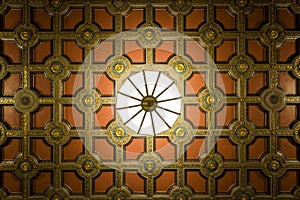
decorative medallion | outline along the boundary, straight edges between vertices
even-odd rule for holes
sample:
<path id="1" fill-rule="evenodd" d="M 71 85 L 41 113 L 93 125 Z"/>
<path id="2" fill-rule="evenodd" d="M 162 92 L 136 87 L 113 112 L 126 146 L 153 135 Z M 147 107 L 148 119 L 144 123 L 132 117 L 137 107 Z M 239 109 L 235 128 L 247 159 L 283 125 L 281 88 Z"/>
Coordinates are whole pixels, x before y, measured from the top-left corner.
<path id="1" fill-rule="evenodd" d="M 68 200 L 70 196 L 70 195 L 67 189 L 63 187 L 57 188 L 50 187 L 47 191 L 46 194 L 46 198 L 50 200 Z"/>
<path id="2" fill-rule="evenodd" d="M 48 58 L 45 64 L 46 66 L 45 72 L 45 76 L 52 80 L 64 80 L 70 76 L 70 73 L 68 69 L 67 70 L 67 66 L 69 66 L 69 62 L 63 57 L 58 57 L 54 56 L 49 58 Z"/>
<path id="3" fill-rule="evenodd" d="M 264 25 L 261 30 L 262 37 L 262 41 L 267 45 L 273 45 L 277 46 L 277 47 L 281 45 L 284 39 L 285 34 L 284 29 L 280 24 L 273 24 L 267 23 L 269 24 Z"/>
<path id="4" fill-rule="evenodd" d="M 171 133 L 170 131 L 169 137 L 172 142 L 176 144 L 186 144 L 188 143 L 192 140 L 194 136 L 194 132 L 193 128 L 188 122 L 184 121 L 183 121 L 177 125 L 172 131 Z"/>
<path id="5" fill-rule="evenodd" d="M 248 200 L 255 199 L 256 195 L 255 190 L 250 186 L 246 186 L 248 187 L 237 187 L 232 190 L 232 195 L 231 193 L 232 199 L 237 200 Z"/>
<path id="6" fill-rule="evenodd" d="M 21 24 L 17 25 L 14 32 L 15 32 L 15 39 L 18 44 L 21 48 L 24 47 L 29 46 L 33 46 L 37 41 L 36 35 L 37 29 L 31 24 Z"/>
<path id="7" fill-rule="evenodd" d="M 206 24 L 202 26 L 199 31 L 200 33 L 200 38 L 202 42 L 203 43 L 208 46 L 214 46 L 220 43 L 222 39 L 222 30 L 220 26 L 216 24 Z"/>
<path id="8" fill-rule="evenodd" d="M 252 58 L 246 55 L 237 55 L 230 61 L 231 69 L 229 72 L 229 73 L 232 77 L 236 79 L 243 78 L 247 79 L 252 77 L 254 74 L 253 65 L 254 67 L 254 62 Z"/>
<path id="9" fill-rule="evenodd" d="M 116 108 L 118 113 L 119 114 L 124 125 L 139 134 L 144 134 L 151 135 L 158 134 L 171 128 L 180 114 L 181 110 L 181 95 L 174 81 L 162 72 L 154 71 L 141 71 L 128 77 L 120 88 L 118 92 Z"/>
<path id="10" fill-rule="evenodd" d="M 14 173 L 20 178 L 31 178 L 36 175 L 37 171 L 38 173 L 37 166 L 37 161 L 34 157 L 30 156 L 27 157 L 27 158 L 20 156 L 18 156 L 14 162 Z"/>
<path id="11" fill-rule="evenodd" d="M 211 154 L 213 155 L 208 155 L 202 159 L 201 160 L 201 169 L 200 169 L 202 173 L 203 174 L 208 177 L 216 177 L 222 174 L 223 170 L 223 162 L 220 156 L 216 154 Z"/>
<path id="12" fill-rule="evenodd" d="M 161 164 L 161 160 L 157 155 L 153 153 L 148 153 L 150 154 L 145 153 L 140 159 L 139 161 L 140 167 L 139 166 L 139 171 L 143 177 L 147 178 L 150 177 L 154 177 L 158 176 L 161 172 L 162 168 Z"/>
<path id="13" fill-rule="evenodd" d="M 292 71 L 295 77 L 298 77 L 296 78 L 300 79 L 300 56 L 299 56 L 295 58 L 293 62 L 293 70 Z"/>
<path id="14" fill-rule="evenodd" d="M 110 13 L 122 13 L 124 14 L 128 12 L 130 7 L 130 5 L 128 1 L 129 0 L 112 0 L 110 1 L 112 2 L 107 4 L 107 8 L 112 12 Z"/>
<path id="15" fill-rule="evenodd" d="M 240 12 L 243 11 L 248 14 L 253 8 L 253 0 L 232 0 L 231 6 L 236 12 Z"/>
<path id="16" fill-rule="evenodd" d="M 0 145 L 2 145 L 6 140 L 7 139 L 6 134 L 7 130 L 6 126 L 2 123 L 0 121 Z"/>
<path id="17" fill-rule="evenodd" d="M 96 90 L 88 90 L 82 89 L 84 90 L 80 90 L 76 96 L 75 101 L 75 103 L 81 111 L 86 112 L 95 112 L 101 105 L 99 101 L 100 95 Z"/>
<path id="18" fill-rule="evenodd" d="M 161 41 L 161 36 L 160 29 L 157 25 L 153 24 L 144 24 L 138 28 L 138 42 L 145 48 L 155 48 Z"/>
<path id="19" fill-rule="evenodd" d="M 130 66 L 131 66 L 130 62 L 127 58 L 122 56 L 123 57 L 119 57 L 115 58 L 115 57 L 109 61 L 108 60 L 108 64 L 106 70 L 107 73 L 110 77 L 111 78 L 115 80 L 119 79 L 125 75 L 127 71 L 129 71 Z"/>
<path id="20" fill-rule="evenodd" d="M 51 14 L 55 13 L 59 13 L 61 14 L 65 13 L 68 9 L 69 0 L 48 0 L 48 4 L 46 6 L 47 11 Z"/>
<path id="21" fill-rule="evenodd" d="M 298 123 L 295 123 L 294 127 L 293 125 L 294 139 L 295 141 L 300 144 L 300 121 L 296 122 Z"/>
<path id="22" fill-rule="evenodd" d="M 263 169 L 263 173 L 270 177 L 279 177 L 283 175 L 284 175 L 285 171 L 286 171 L 285 166 L 285 158 L 281 154 L 277 154 L 273 155 L 270 154 L 266 156 L 262 159 Z"/>
<path id="23" fill-rule="evenodd" d="M 190 2 L 192 1 L 188 0 L 171 0 L 170 2 L 170 6 L 171 10 L 175 13 L 184 13 L 184 14 L 190 11 L 192 7 Z"/>
<path id="24" fill-rule="evenodd" d="M 78 164 L 77 171 L 78 175 L 84 178 L 93 178 L 99 174 L 100 170 L 100 165 L 98 161 L 94 155 L 82 155 L 80 156 L 79 156 L 76 162 Z"/>
<path id="25" fill-rule="evenodd" d="M 206 89 L 202 91 L 199 96 L 199 101 L 201 108 L 205 110 L 206 111 L 212 111 L 217 110 L 222 106 L 223 100 L 222 94 L 219 90 L 215 89 L 211 90 Z"/>
<path id="26" fill-rule="evenodd" d="M 231 140 L 235 143 L 238 144 L 249 144 L 254 138 L 254 131 L 255 127 L 254 127 L 253 123 L 252 123 L 248 121 L 236 121 L 230 126 L 230 130 L 232 130 L 232 134 L 230 136 Z"/>
<path id="27" fill-rule="evenodd" d="M 5 0 L 1 0 L 0 5 L 0 13 L 2 13 L 7 9 L 7 5 Z"/>
<path id="28" fill-rule="evenodd" d="M 99 42 L 99 38 L 98 38 L 97 34 L 99 31 L 97 26 L 93 24 L 84 24 L 79 26 L 76 32 L 77 32 L 77 36 L 76 40 L 81 47 L 90 47 L 94 46 Z"/>
<path id="29" fill-rule="evenodd" d="M 294 195 L 295 199 L 300 199 L 300 188 L 299 188 L 295 190 Z"/>
<path id="30" fill-rule="evenodd" d="M 269 88 L 265 90 L 264 90 L 261 95 L 261 103 L 262 107 L 268 111 L 281 111 L 285 106 L 285 95 L 283 91 L 277 88 Z"/>
<path id="31" fill-rule="evenodd" d="M 25 89 L 21 89 L 17 91 L 14 96 L 15 102 L 15 104 L 14 105 L 17 110 L 21 112 L 31 112 L 35 111 L 38 107 L 39 105 L 37 101 L 38 97 L 38 96 L 33 90 Z"/>
<path id="32" fill-rule="evenodd" d="M 170 199 L 179 200 L 188 200 L 192 199 L 193 195 L 193 192 L 187 187 L 180 187 L 176 186 L 170 191 L 169 196 Z"/>
<path id="33" fill-rule="evenodd" d="M 129 190 L 125 187 L 119 188 L 115 187 L 113 188 L 109 191 L 107 195 L 110 200 L 125 200 L 129 199 L 131 195 Z"/>
<path id="34" fill-rule="evenodd" d="M 0 57 L 0 80 L 5 78 L 5 77 L 7 74 L 6 66 L 7 64 L 6 60 L 2 57 Z"/>
<path id="35" fill-rule="evenodd" d="M 292 5 L 291 6 L 296 13 L 299 13 L 300 11 L 300 4 L 299 0 L 293 0 L 291 1 Z"/>
<path id="36" fill-rule="evenodd" d="M 0 198 L 2 199 L 6 199 L 7 197 L 7 195 L 6 190 L 5 192 L 3 188 L 0 188 Z"/>
<path id="37" fill-rule="evenodd" d="M 126 128 L 120 124 L 115 121 L 113 122 L 112 122 L 108 128 L 107 133 L 108 138 L 112 143 L 117 145 L 120 146 L 127 144 L 131 139 L 131 134 L 128 134 L 128 131 L 130 130 L 126 130 Z"/>
<path id="38" fill-rule="evenodd" d="M 69 139 L 67 133 L 68 130 L 67 125 L 63 124 L 65 123 L 60 122 L 56 124 L 54 123 L 49 123 L 45 128 L 46 132 L 47 130 L 46 140 L 49 144 L 54 145 L 62 145 L 66 143 Z"/>
<path id="39" fill-rule="evenodd" d="M 193 72 L 193 67 L 191 63 L 188 59 L 181 56 L 175 56 L 171 58 L 168 64 L 168 66 L 172 68 L 172 69 L 168 70 L 170 71 L 170 75 L 175 79 L 181 78 L 186 79 L 191 76 L 192 70 Z"/>

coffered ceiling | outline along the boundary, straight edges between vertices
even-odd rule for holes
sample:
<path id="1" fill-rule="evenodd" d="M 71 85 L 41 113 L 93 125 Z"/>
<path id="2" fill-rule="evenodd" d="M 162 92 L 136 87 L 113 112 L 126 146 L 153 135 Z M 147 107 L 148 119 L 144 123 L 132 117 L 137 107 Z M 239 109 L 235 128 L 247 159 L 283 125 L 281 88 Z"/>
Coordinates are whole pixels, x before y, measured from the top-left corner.
<path id="1" fill-rule="evenodd" d="M 300 167 L 299 137 L 300 123 L 299 109 L 300 95 L 299 19 L 300 1 L 276 0 L 216 0 L 212 1 L 192 0 L 93 1 L 27 0 L 2 0 L 0 4 L 0 85 L 0 199 L 285 199 L 300 199 L 299 171 Z"/>

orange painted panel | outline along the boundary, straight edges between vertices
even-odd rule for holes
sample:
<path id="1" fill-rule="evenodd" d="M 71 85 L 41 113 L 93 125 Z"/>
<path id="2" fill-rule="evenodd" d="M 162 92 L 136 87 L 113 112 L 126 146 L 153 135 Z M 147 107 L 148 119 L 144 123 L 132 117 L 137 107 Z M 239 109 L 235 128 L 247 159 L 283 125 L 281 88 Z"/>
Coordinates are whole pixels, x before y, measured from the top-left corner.
<path id="1" fill-rule="evenodd" d="M 68 79 L 64 82 L 64 94 L 68 96 L 71 96 L 75 94 L 82 88 L 83 88 L 83 83 L 84 75 L 81 73 L 72 73 Z"/>
<path id="2" fill-rule="evenodd" d="M 4 15 L 3 20 L 3 28 L 6 30 L 14 30 L 15 26 L 22 22 L 22 16 L 23 12 L 22 9 L 16 8 L 11 8 L 6 12 L 8 13 Z"/>
<path id="3" fill-rule="evenodd" d="M 51 94 L 52 81 L 51 83 L 50 80 L 45 77 L 44 73 L 35 73 L 31 76 L 33 76 L 33 87 L 39 91 L 40 96 L 50 96 Z"/>
<path id="4" fill-rule="evenodd" d="M 125 184 L 131 189 L 132 189 L 134 194 L 136 193 L 140 193 L 144 194 L 145 192 L 145 179 L 141 177 L 137 171 L 125 171 L 124 177 L 125 179 Z"/>
<path id="5" fill-rule="evenodd" d="M 94 87 L 100 91 L 102 97 L 103 96 L 114 96 L 115 90 L 114 92 L 115 82 L 111 79 L 110 79 L 106 73 L 95 73 L 94 76 Z"/>
<path id="6" fill-rule="evenodd" d="M 47 13 L 45 9 L 39 8 L 33 8 L 32 11 L 32 20 L 36 25 L 39 29 L 44 30 L 51 30 L 52 28 L 52 16 L 51 16 Z"/>
<path id="7" fill-rule="evenodd" d="M 278 83 L 279 87 L 284 90 L 284 92 L 288 95 L 296 95 L 297 93 L 297 80 L 291 75 L 287 72 L 281 72 L 280 74 L 279 72 L 279 76 Z"/>
<path id="8" fill-rule="evenodd" d="M 94 152 L 98 154 L 101 158 L 101 159 L 109 161 L 113 161 L 115 158 L 114 159 L 115 151 L 114 146 L 104 137 L 100 138 L 100 137 L 98 138 L 94 138 L 93 143 Z"/>
<path id="9" fill-rule="evenodd" d="M 22 114 L 16 111 L 17 110 L 13 107 L 15 106 L 3 106 L 3 120 L 8 123 L 8 125 L 12 128 L 21 128 L 22 126 Z"/>
<path id="10" fill-rule="evenodd" d="M 82 194 L 83 190 L 83 180 L 76 175 L 76 172 L 68 171 L 66 171 L 62 173 L 63 175 L 63 184 L 72 191 L 72 193 Z"/>
<path id="11" fill-rule="evenodd" d="M 233 121 L 235 120 L 236 116 L 236 105 L 229 105 L 227 104 L 221 108 L 221 110 L 216 113 L 216 126 L 222 128 L 228 128 L 229 124 Z"/>
<path id="12" fill-rule="evenodd" d="M 198 73 L 193 73 L 185 82 L 185 95 L 188 96 L 192 95 L 193 96 L 198 94 L 201 89 L 205 89 L 204 88 L 206 84 L 206 74 L 205 72 L 202 72 Z"/>
<path id="13" fill-rule="evenodd" d="M 267 21 L 267 8 L 265 7 L 257 7 L 252 10 L 252 11 L 248 16 L 246 19 L 247 19 L 247 28 L 252 29 L 260 29 L 260 26 Z"/>
<path id="14" fill-rule="evenodd" d="M 299 160 L 299 156 L 297 144 L 296 145 L 293 141 L 292 143 L 292 138 L 280 137 L 278 139 L 278 150 L 289 160 Z"/>
<path id="15" fill-rule="evenodd" d="M 14 42 L 15 41 L 2 41 L 2 52 L 1 54 L 7 58 L 7 62 L 10 63 L 14 64 L 18 64 L 22 62 L 22 52 L 21 48 L 18 47 Z"/>
<path id="16" fill-rule="evenodd" d="M 112 41 L 104 41 L 92 50 L 94 51 L 92 52 L 93 56 L 93 63 L 106 63 L 114 54 L 114 42 Z"/>
<path id="17" fill-rule="evenodd" d="M 37 112 L 33 114 L 33 125 L 32 123 L 33 128 L 39 129 L 43 129 L 46 125 L 47 123 L 51 121 L 52 117 L 52 106 L 41 106 Z"/>
<path id="18" fill-rule="evenodd" d="M 223 7 L 216 7 L 215 12 L 215 19 L 223 26 L 224 30 L 231 30 L 236 29 L 236 19 L 235 15 L 231 13 L 229 8 Z"/>
<path id="19" fill-rule="evenodd" d="M 266 193 L 270 192 L 269 179 L 264 176 L 261 171 L 257 170 L 249 170 L 248 173 L 248 184 L 255 188 L 256 192 L 259 193 Z"/>
<path id="20" fill-rule="evenodd" d="M 163 29 L 167 29 L 171 30 L 175 28 L 175 17 L 169 13 L 168 9 L 164 9 L 158 8 L 154 11 L 155 18 L 155 22 L 157 22 Z"/>
<path id="21" fill-rule="evenodd" d="M 282 127 L 288 127 L 290 126 L 292 122 L 296 121 L 297 117 L 297 106 L 295 105 L 288 105 L 280 112 L 279 113 L 279 125 Z"/>
<path id="22" fill-rule="evenodd" d="M 103 105 L 98 112 L 95 113 L 95 120 L 94 124 L 96 128 L 107 128 L 112 121 L 114 121 L 115 117 L 115 106 L 113 105 Z"/>
<path id="23" fill-rule="evenodd" d="M 125 159 L 128 160 L 137 160 L 138 156 L 145 151 L 145 139 L 143 138 L 137 138 L 133 137 L 130 142 L 125 147 Z"/>
<path id="24" fill-rule="evenodd" d="M 154 51 L 154 58 L 155 62 L 160 63 L 167 63 L 172 56 L 174 55 L 175 49 L 175 41 L 169 40 L 165 40 L 161 42 L 160 46 L 156 47 Z"/>
<path id="25" fill-rule="evenodd" d="M 288 62 L 292 59 L 297 55 L 297 41 L 295 40 L 286 40 L 278 50 L 277 58 L 279 62 Z"/>
<path id="26" fill-rule="evenodd" d="M 21 86 L 21 75 L 19 74 L 10 74 L 3 82 L 3 95 L 6 96 L 13 96 L 17 89 L 19 89 Z"/>
<path id="27" fill-rule="evenodd" d="M 184 52 L 185 56 L 189 57 L 190 58 L 192 62 L 197 63 L 206 63 L 206 49 L 200 45 L 198 41 L 189 39 L 186 39 L 184 42 Z"/>
<path id="28" fill-rule="evenodd" d="M 71 8 L 66 15 L 64 15 L 62 20 L 63 22 L 63 28 L 69 30 L 75 29 L 79 24 L 83 22 L 83 9 L 81 8 Z"/>
<path id="29" fill-rule="evenodd" d="M 12 172 L 6 171 L 8 172 L 0 172 L 0 176 L 2 173 L 2 176 L 3 186 L 11 193 L 15 195 L 20 195 L 22 192 L 22 183 L 21 179 L 20 179 Z"/>
<path id="30" fill-rule="evenodd" d="M 37 177 L 33 179 L 32 184 L 32 191 L 33 195 L 42 194 L 48 189 L 48 187 L 52 186 L 52 172 L 50 172 L 42 171 L 41 173 L 40 171 Z"/>
<path id="31" fill-rule="evenodd" d="M 83 49 L 78 46 L 75 41 L 64 41 L 63 44 L 63 52 L 64 56 L 68 58 L 71 63 L 75 63 L 80 64 L 78 63 L 83 63 Z"/>
<path id="32" fill-rule="evenodd" d="M 269 142 L 267 138 L 263 137 L 256 137 L 252 143 L 247 146 L 247 151 L 248 159 L 251 160 L 258 160 L 263 157 L 262 156 L 268 152 L 268 144 Z"/>
<path id="33" fill-rule="evenodd" d="M 258 95 L 261 90 L 265 87 L 267 86 L 267 73 L 263 72 L 256 72 L 253 77 L 248 80 L 247 89 L 248 87 L 248 94 L 253 95 Z"/>
<path id="34" fill-rule="evenodd" d="M 52 55 L 52 42 L 50 41 L 41 41 L 33 48 L 32 53 L 32 60 L 31 58 L 32 63 L 43 63 L 47 60 L 46 59 Z"/>
<path id="35" fill-rule="evenodd" d="M 221 177 L 217 179 L 217 189 L 218 193 L 230 193 L 230 191 L 233 187 L 239 185 L 238 180 L 237 175 L 238 177 L 238 171 L 236 170 L 225 170 Z"/>
<path id="36" fill-rule="evenodd" d="M 48 145 L 44 139 L 34 138 L 32 138 L 31 141 L 31 151 L 38 156 L 38 158 L 42 161 L 51 161 L 52 159 L 52 146 Z"/>
<path id="37" fill-rule="evenodd" d="M 131 63 L 144 63 L 145 61 L 145 50 L 141 47 L 138 45 L 137 41 L 124 41 L 124 53 L 131 61 Z"/>
<path id="38" fill-rule="evenodd" d="M 299 172 L 290 170 L 286 170 L 288 171 L 280 178 L 279 179 L 279 192 L 282 193 L 291 193 L 294 188 L 299 182 L 298 176 Z"/>
<path id="39" fill-rule="evenodd" d="M 247 40 L 247 54 L 251 55 L 254 59 L 255 61 L 260 62 L 267 62 L 267 49 L 269 49 L 261 44 L 259 40 L 249 40 L 251 39 Z"/>
<path id="40" fill-rule="evenodd" d="M 63 150 L 63 160 L 66 161 L 72 161 L 72 162 L 76 159 L 79 154 L 83 152 L 84 148 L 83 145 L 84 145 L 81 139 L 79 138 L 70 138 L 70 139 L 68 143 L 64 145 Z"/>
<path id="41" fill-rule="evenodd" d="M 197 193 L 199 193 L 206 194 L 208 189 L 207 186 L 208 183 L 207 182 L 208 180 L 201 175 L 200 170 L 195 171 L 189 170 L 187 170 L 186 173 L 186 181 L 187 185 L 188 185 L 193 188 L 193 190 Z"/>
<path id="42" fill-rule="evenodd" d="M 223 156 L 225 161 L 228 160 L 236 160 L 237 158 L 237 147 L 236 145 L 231 143 L 227 138 L 219 137 L 221 138 L 217 138 L 216 148 L 219 153 Z"/>
<path id="43" fill-rule="evenodd" d="M 279 7 L 276 11 L 277 16 L 277 20 L 284 28 L 285 29 L 292 29 L 296 28 L 296 16 L 298 16 L 293 13 L 295 12 L 290 12 L 292 11 L 288 8 Z"/>
<path id="44" fill-rule="evenodd" d="M 94 194 L 101 193 L 106 193 L 110 186 L 111 187 L 114 183 L 114 173 L 113 171 L 109 171 L 101 170 L 100 175 L 93 179 L 93 192 Z"/>
<path id="45" fill-rule="evenodd" d="M 95 8 L 94 10 L 93 8 L 93 19 L 95 24 L 99 25 L 101 29 L 105 30 L 109 30 L 113 29 L 114 25 L 114 21 L 112 16 L 106 11 L 106 9 L 99 8 Z"/>
<path id="46" fill-rule="evenodd" d="M 200 26 L 206 22 L 206 9 L 204 8 L 195 8 L 186 16 L 185 17 L 185 29 L 190 30 L 196 30 L 200 28 Z"/>
<path id="47" fill-rule="evenodd" d="M 22 143 L 21 138 L 7 138 L 6 143 L 0 146 L 0 148 L 2 151 L 2 161 L 10 161 L 14 160 L 16 156 L 20 154 L 22 150 Z"/>
<path id="48" fill-rule="evenodd" d="M 84 114 L 78 110 L 76 106 L 74 105 L 65 105 L 63 108 L 63 114 L 64 118 L 69 124 L 73 129 L 82 129 L 84 126 Z"/>
<path id="49" fill-rule="evenodd" d="M 205 138 L 195 137 L 191 143 L 186 146 L 186 150 L 185 152 L 186 156 L 186 160 L 197 160 L 201 154 L 203 154 L 205 152 L 205 148 L 206 142 Z"/>
<path id="50" fill-rule="evenodd" d="M 168 138 L 164 138 L 160 137 L 161 138 L 155 138 L 155 150 L 161 155 L 164 160 L 174 160 L 176 159 L 175 154 L 176 156 L 176 150 L 175 145 L 172 144 Z"/>
<path id="51" fill-rule="evenodd" d="M 174 185 L 176 185 L 175 179 L 176 171 L 174 170 L 165 170 L 161 172 L 160 176 L 155 179 L 155 189 L 156 193 L 167 193 L 168 190 Z"/>
<path id="52" fill-rule="evenodd" d="M 255 124 L 256 128 L 268 127 L 267 115 L 266 113 L 262 111 L 258 105 L 248 105 L 248 118 Z"/>
<path id="53" fill-rule="evenodd" d="M 223 40 L 222 44 L 218 47 L 216 49 L 216 55 L 215 62 L 220 63 L 228 63 L 231 58 L 235 55 L 236 51 L 236 41 L 234 40 Z"/>
<path id="54" fill-rule="evenodd" d="M 141 25 L 144 19 L 144 9 L 132 9 L 132 10 L 125 18 L 124 24 L 125 28 L 125 30 L 135 29 L 139 27 L 139 25 Z"/>
<path id="55" fill-rule="evenodd" d="M 185 105 L 185 111 L 186 115 L 185 116 L 185 120 L 186 120 L 191 123 L 194 127 L 205 127 L 206 125 L 206 114 L 202 111 L 200 109 L 198 105 Z"/>
<path id="56" fill-rule="evenodd" d="M 231 95 L 235 94 L 236 84 L 235 86 L 236 82 L 227 74 L 229 73 L 217 73 L 216 76 L 216 86 L 223 92 L 227 95 Z"/>

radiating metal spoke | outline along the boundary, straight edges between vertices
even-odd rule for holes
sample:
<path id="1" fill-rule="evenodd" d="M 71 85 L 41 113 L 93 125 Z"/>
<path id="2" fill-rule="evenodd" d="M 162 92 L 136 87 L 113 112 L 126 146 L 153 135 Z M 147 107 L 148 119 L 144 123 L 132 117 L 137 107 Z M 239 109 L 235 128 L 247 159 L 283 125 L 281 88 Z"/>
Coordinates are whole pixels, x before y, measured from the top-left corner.
<path id="1" fill-rule="evenodd" d="M 139 128 L 138 133 L 139 134 L 144 122 L 147 112 L 145 112 L 143 117 Z"/>
<path id="2" fill-rule="evenodd" d="M 177 115 L 180 115 L 180 113 L 170 110 L 160 106 L 158 106 L 156 107 L 166 111 L 170 112 Z"/>
<path id="3" fill-rule="evenodd" d="M 117 92 L 120 94 L 133 99 L 139 101 L 140 101 L 142 100 L 135 97 L 129 95 L 121 92 Z"/>
<path id="4" fill-rule="evenodd" d="M 144 110 L 142 109 L 141 108 L 138 112 L 125 122 L 124 125 L 125 125 L 133 119 L 142 111 Z"/>
<path id="5" fill-rule="evenodd" d="M 145 72 L 143 69 L 143 74 L 144 80 L 146 91 L 147 96 L 149 96 L 148 88 L 146 78 Z"/>
<path id="6" fill-rule="evenodd" d="M 153 96 L 157 86 L 161 73 L 160 71 L 157 77 L 157 79 L 154 86 L 151 96 Z"/>
<path id="7" fill-rule="evenodd" d="M 174 98 L 163 100 L 157 101 L 157 103 L 160 103 L 169 101 L 178 100 L 182 98 L 183 97 L 176 97 L 178 98 Z"/>
<path id="8" fill-rule="evenodd" d="M 153 130 L 154 135 L 156 133 L 154 125 L 154 122 L 152 112 L 150 112 L 151 121 Z"/>
<path id="9" fill-rule="evenodd" d="M 155 109 L 156 114 L 161 118 L 161 120 L 168 126 L 169 130 L 171 127 L 163 118 Z"/>
<path id="10" fill-rule="evenodd" d="M 126 109 L 131 108 L 137 107 L 142 105 L 139 104 L 137 105 L 128 106 L 124 107 L 116 108 L 118 110 Z"/>
<path id="11" fill-rule="evenodd" d="M 144 96 L 140 90 L 138 88 L 132 81 L 129 77 L 128 79 L 129 81 L 139 93 L 143 98 Z"/>
<path id="12" fill-rule="evenodd" d="M 154 98 L 158 98 L 160 96 L 172 86 L 175 82 L 173 80 L 172 83 L 167 87 L 159 94 Z"/>

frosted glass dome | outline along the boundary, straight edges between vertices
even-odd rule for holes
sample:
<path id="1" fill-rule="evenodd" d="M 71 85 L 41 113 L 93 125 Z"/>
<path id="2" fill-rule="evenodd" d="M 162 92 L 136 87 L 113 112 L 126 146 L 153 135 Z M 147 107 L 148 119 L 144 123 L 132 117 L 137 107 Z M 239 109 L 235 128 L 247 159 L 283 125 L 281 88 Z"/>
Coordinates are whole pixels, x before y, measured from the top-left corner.
<path id="1" fill-rule="evenodd" d="M 181 95 L 174 81 L 161 72 L 155 71 L 141 71 L 127 78 L 118 92 L 116 108 L 118 113 L 120 116 L 123 123 L 138 134 L 155 135 L 171 128 L 180 114 L 181 108 Z"/>

